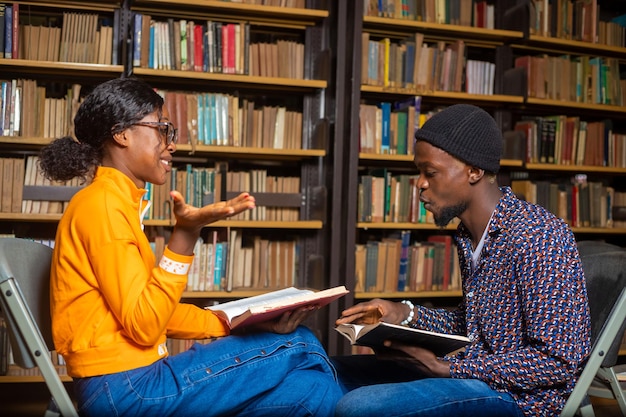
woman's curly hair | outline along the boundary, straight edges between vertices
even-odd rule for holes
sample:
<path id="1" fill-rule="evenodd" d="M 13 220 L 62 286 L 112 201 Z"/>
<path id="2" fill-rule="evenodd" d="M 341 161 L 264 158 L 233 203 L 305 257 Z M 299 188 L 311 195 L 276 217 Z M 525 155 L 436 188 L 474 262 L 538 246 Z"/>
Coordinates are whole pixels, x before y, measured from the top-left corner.
<path id="1" fill-rule="evenodd" d="M 95 168 L 102 163 L 105 142 L 112 139 L 114 134 L 121 132 L 154 111 L 161 111 L 163 106 L 163 99 L 154 89 L 144 82 L 135 78 L 119 78 L 102 83 L 86 96 L 79 108 L 74 119 L 74 126 L 75 138 L 67 136 L 55 140 L 41 150 L 39 156 L 40 167 L 47 178 L 56 181 L 67 181 L 76 177 L 81 177 L 85 182 L 95 172 Z"/>

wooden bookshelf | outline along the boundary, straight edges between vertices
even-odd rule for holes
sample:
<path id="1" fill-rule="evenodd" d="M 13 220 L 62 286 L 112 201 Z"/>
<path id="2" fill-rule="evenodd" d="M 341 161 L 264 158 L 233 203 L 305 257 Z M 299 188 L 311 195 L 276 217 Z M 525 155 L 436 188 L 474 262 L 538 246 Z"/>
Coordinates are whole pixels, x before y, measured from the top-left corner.
<path id="1" fill-rule="evenodd" d="M 154 0 L 86 2 L 70 0 L 42 1 L 18 1 L 23 19 L 29 14 L 59 17 L 64 12 L 102 13 L 111 18 L 120 13 L 124 30 L 118 34 L 120 65 L 105 65 L 75 62 L 59 62 L 0 58 L 0 68 L 8 79 L 33 79 L 58 95 L 58 84 L 68 85 L 74 83 L 89 88 L 103 81 L 124 76 L 132 76 L 143 79 L 161 91 L 183 91 L 191 93 L 223 93 L 253 99 L 258 108 L 280 105 L 302 115 L 302 145 L 300 149 L 214 145 L 195 143 L 178 144 L 173 164 L 210 167 L 214 163 L 225 163 L 230 171 L 246 172 L 252 169 L 263 169 L 275 177 L 299 177 L 300 183 L 298 193 L 275 193 L 275 202 L 270 195 L 263 195 L 264 202 L 270 200 L 274 206 L 297 210 L 299 220 L 223 220 L 210 224 L 203 232 L 218 231 L 229 234 L 233 228 L 249 237 L 260 236 L 271 241 L 286 240 L 298 242 L 299 265 L 293 279 L 296 286 L 320 289 L 328 287 L 324 259 L 329 247 L 326 243 L 330 223 L 325 213 L 326 191 L 332 177 L 325 172 L 331 165 L 327 160 L 332 143 L 328 132 L 329 120 L 332 115 L 332 102 L 328 37 L 329 11 L 321 8 L 287 8 L 208 0 L 170 1 Z M 247 22 L 256 41 L 286 37 L 296 40 L 304 49 L 302 78 L 144 68 L 133 65 L 131 50 L 135 35 L 132 31 L 132 16 L 136 13 L 151 14 L 155 20 L 179 19 L 210 20 L 233 23 Z M 7 233 L 16 230 L 20 237 L 35 237 L 40 232 L 51 238 L 62 214 L 0 213 L 0 225 Z M 33 156 L 54 137 L 14 136 L 0 136 L 0 151 L 4 157 Z M 252 290 L 185 292 L 183 296 L 187 301 L 204 304 L 210 300 L 222 300 L 258 295 L 266 290 Z M 9 389 L 23 389 L 22 383 L 43 382 L 40 376 L 4 376 L 0 380 Z M 148 236 L 172 229 L 174 219 L 144 220 Z M 326 318 L 321 316 L 310 323 L 322 337 L 328 332 Z M 322 2 L 313 1 L 314 5 L 327 6 Z M 71 378 L 64 376 L 63 381 L 70 382 Z"/>
<path id="2" fill-rule="evenodd" d="M 346 67 L 343 88 L 349 98 L 344 117 L 352 120 L 337 134 L 349 137 L 348 145 L 341 149 L 342 157 L 351 168 L 341 179 L 342 187 L 335 195 L 351 195 L 353 199 L 335 207 L 334 216 L 342 216 L 343 230 L 346 237 L 345 249 L 341 256 L 334 257 L 331 267 L 331 283 L 346 283 L 347 288 L 353 288 L 355 281 L 355 249 L 357 244 L 363 244 L 362 237 L 385 236 L 407 229 L 420 240 L 432 233 L 452 233 L 456 225 L 442 229 L 430 224 L 380 222 L 370 223 L 356 220 L 359 176 L 371 169 L 387 168 L 390 172 L 413 173 L 413 155 L 403 155 L 366 153 L 360 150 L 359 106 L 364 103 L 373 105 L 383 102 L 397 102 L 416 96 L 421 97 L 421 108 L 423 112 L 458 103 L 468 103 L 480 106 L 490 112 L 512 117 L 513 123 L 524 115 L 546 115 L 561 114 L 580 116 L 581 120 L 596 120 L 608 118 L 618 122 L 615 131 L 626 134 L 626 106 L 584 103 L 528 97 L 524 94 L 514 95 L 498 93 L 481 95 L 457 91 L 440 91 L 436 89 L 399 85 L 396 78 L 396 86 L 368 85 L 369 75 L 363 73 L 368 68 L 362 61 L 367 49 L 362 46 L 362 39 L 381 42 L 387 37 L 401 49 L 403 42 L 415 41 L 414 34 L 423 34 L 423 42 L 432 45 L 441 41 L 451 44 L 459 39 L 463 41 L 467 50 L 473 51 L 472 56 L 496 62 L 496 52 L 511 47 L 513 57 L 527 54 L 586 55 L 620 59 L 622 66 L 626 60 L 626 48 L 595 43 L 528 34 L 528 28 L 517 30 L 489 29 L 378 16 L 364 16 L 363 3 L 354 7 L 350 6 L 350 13 L 341 24 L 346 28 L 348 48 L 355 51 L 341 62 Z M 602 166 L 545 164 L 527 163 L 522 160 L 501 160 L 501 171 L 504 175 L 502 185 L 506 185 L 507 174 L 521 172 L 540 178 L 545 176 L 567 179 L 577 174 L 588 174 L 594 178 L 602 178 L 617 188 L 623 187 L 626 169 Z M 451 299 L 462 296 L 460 292 L 427 291 L 415 293 L 404 292 L 384 293 L 358 292 L 344 299 L 346 307 L 355 302 L 376 297 L 394 299 L 414 298 L 421 302 L 440 298 Z M 612 227 L 574 227 L 573 231 L 579 239 L 603 239 L 623 245 L 626 228 Z M 626 7 L 613 7 L 615 14 L 626 13 Z M 505 69 L 496 67 L 496 76 Z M 339 343 L 339 350 L 346 348 Z"/>

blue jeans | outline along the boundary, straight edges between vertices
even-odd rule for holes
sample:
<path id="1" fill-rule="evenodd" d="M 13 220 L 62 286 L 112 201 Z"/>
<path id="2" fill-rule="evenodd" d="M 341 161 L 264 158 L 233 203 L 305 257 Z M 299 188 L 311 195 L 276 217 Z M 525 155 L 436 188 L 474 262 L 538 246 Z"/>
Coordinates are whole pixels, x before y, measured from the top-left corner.
<path id="1" fill-rule="evenodd" d="M 332 358 L 338 373 L 343 389 L 347 394 L 338 402 L 335 417 L 415 417 L 419 416 L 438 417 L 478 416 L 483 417 L 523 417 L 522 411 L 509 394 L 496 391 L 480 380 L 470 379 L 430 378 L 414 370 L 409 369 L 394 361 L 378 360 L 374 355 L 365 355 Z"/>
<path id="2" fill-rule="evenodd" d="M 335 371 L 319 341 L 309 330 L 302 326 L 294 332 L 286 335 L 261 333 L 224 337 L 208 344 L 195 344 L 188 351 L 165 358 L 145 367 L 109 375 L 76 379 L 74 383 L 80 414 L 84 416 L 234 416 L 332 416 L 342 392 L 337 382 Z"/>

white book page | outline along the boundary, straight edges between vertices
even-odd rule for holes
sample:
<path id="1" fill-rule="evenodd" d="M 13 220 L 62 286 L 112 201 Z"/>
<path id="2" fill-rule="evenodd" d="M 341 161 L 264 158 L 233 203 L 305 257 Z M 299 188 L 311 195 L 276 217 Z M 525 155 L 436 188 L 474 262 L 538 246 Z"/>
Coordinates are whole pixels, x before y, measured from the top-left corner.
<path id="1" fill-rule="evenodd" d="M 278 299 L 282 299 L 291 298 L 305 294 L 309 294 L 314 291 L 298 289 L 294 287 L 290 287 L 284 289 L 255 296 L 232 301 L 212 306 L 205 307 L 208 309 L 215 311 L 221 311 L 226 314 L 229 320 L 242 314 L 253 307 L 263 306 L 269 304 Z"/>

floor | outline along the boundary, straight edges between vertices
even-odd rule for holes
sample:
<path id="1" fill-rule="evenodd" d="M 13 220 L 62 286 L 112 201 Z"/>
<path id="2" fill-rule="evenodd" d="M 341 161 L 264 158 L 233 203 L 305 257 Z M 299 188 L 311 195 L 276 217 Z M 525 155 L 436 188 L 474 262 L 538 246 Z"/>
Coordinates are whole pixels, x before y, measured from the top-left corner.
<path id="1" fill-rule="evenodd" d="M 597 398 L 592 398 L 592 403 L 594 406 L 594 412 L 597 417 L 622 417 L 622 415 L 616 401 L 612 400 Z"/>

